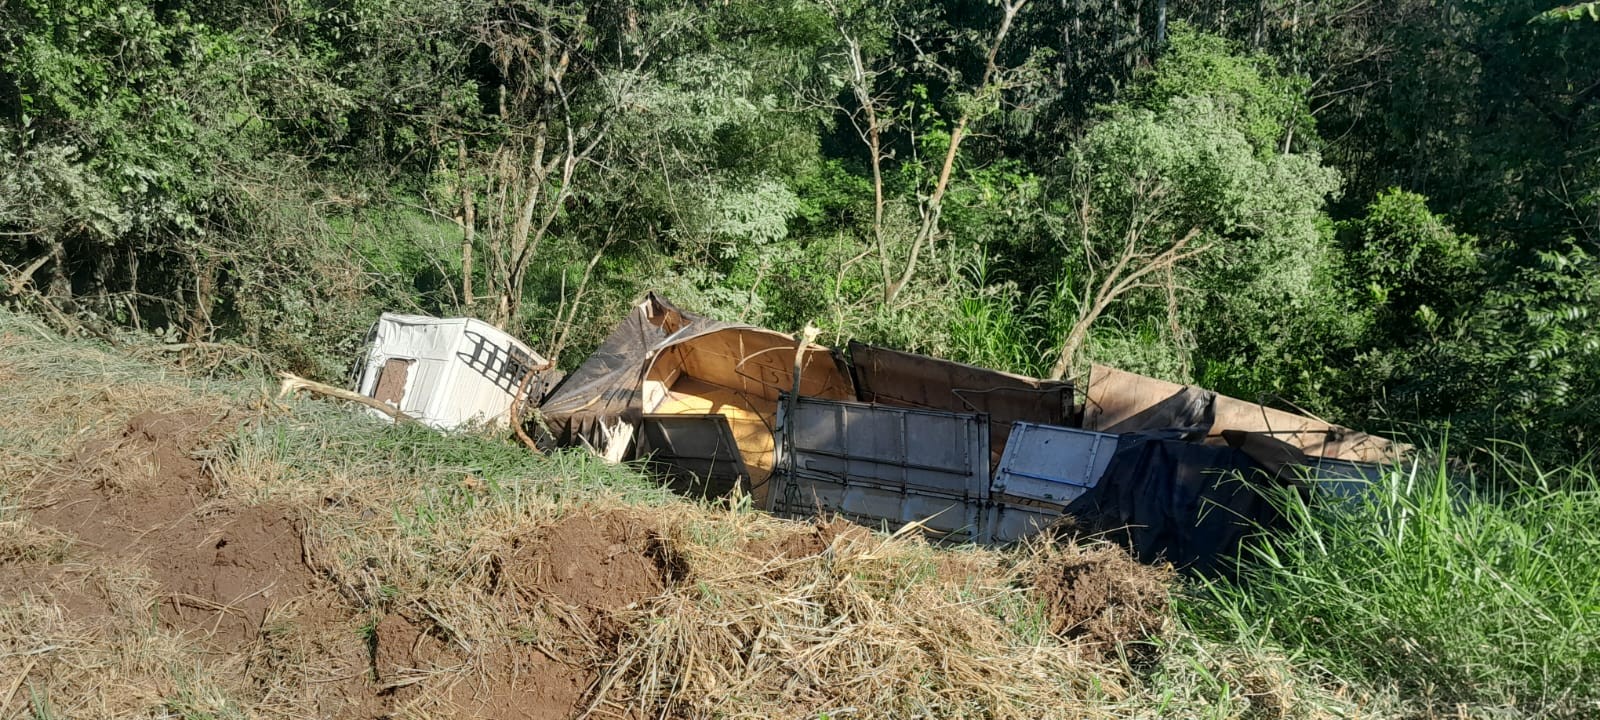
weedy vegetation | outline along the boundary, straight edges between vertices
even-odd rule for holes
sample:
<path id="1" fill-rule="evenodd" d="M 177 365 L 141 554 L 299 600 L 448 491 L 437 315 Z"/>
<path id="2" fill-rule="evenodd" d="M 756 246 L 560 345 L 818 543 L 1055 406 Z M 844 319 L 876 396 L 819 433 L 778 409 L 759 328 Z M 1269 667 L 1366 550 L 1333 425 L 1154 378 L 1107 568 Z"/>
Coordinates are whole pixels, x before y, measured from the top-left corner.
<path id="1" fill-rule="evenodd" d="M 1223 636 L 1254 637 L 1273 642 L 1343 677 L 1360 678 L 1370 686 L 1387 687 L 1423 706 L 1475 708 L 1488 715 L 1496 708 L 1529 717 L 1592 717 L 1600 706 L 1600 568 L 1591 560 L 1600 549 L 1600 486 L 1592 469 L 1574 464 L 1551 472 L 1524 458 L 1503 458 L 1476 473 L 1440 461 L 1391 470 L 1359 497 L 1313 505 L 1294 492 L 1278 497 L 1288 527 L 1250 548 L 1236 582 L 1212 582 L 1196 587 L 1183 607 L 1189 620 Z"/>

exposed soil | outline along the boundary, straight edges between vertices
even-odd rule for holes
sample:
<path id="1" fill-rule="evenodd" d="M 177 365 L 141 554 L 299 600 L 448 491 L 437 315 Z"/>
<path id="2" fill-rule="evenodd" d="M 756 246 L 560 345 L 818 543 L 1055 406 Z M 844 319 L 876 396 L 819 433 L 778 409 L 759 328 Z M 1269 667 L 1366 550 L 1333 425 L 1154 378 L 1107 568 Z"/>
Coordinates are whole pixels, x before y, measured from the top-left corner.
<path id="1" fill-rule="evenodd" d="M 26 597 L 54 604 L 65 619 L 86 630 L 154 620 L 200 652 L 195 657 L 258 676 L 276 665 L 310 661 L 329 675 L 304 692 L 320 717 L 374 717 L 382 711 L 367 683 L 368 657 L 353 627 L 354 616 L 305 564 L 301 523 L 293 511 L 277 506 L 249 506 L 218 497 L 203 456 L 237 422 L 227 414 L 204 412 L 148 412 L 136 415 L 109 436 L 87 440 L 64 459 L 38 472 L 24 501 L 32 511 L 26 523 L 18 523 L 30 536 L 5 538 L 10 553 L 0 559 L 0 605 Z"/>
<path id="2" fill-rule="evenodd" d="M 297 663 L 321 668 L 306 698 L 315 708 L 315 716 L 323 718 L 377 718 L 388 716 L 388 706 L 374 683 L 369 642 L 359 631 L 363 618 L 351 612 L 338 596 L 328 590 L 316 595 L 293 616 L 282 618 L 287 630 L 276 629 L 263 635 L 270 652 L 281 649 L 289 650 L 285 659 L 287 674 L 292 677 L 302 668 L 293 667 Z M 264 674 L 259 683 L 272 683 L 277 678 Z"/>
<path id="3" fill-rule="evenodd" d="M 616 511 L 596 515 L 574 514 L 513 540 L 510 554 L 502 561 L 497 589 L 508 592 L 510 606 L 516 608 L 517 636 L 471 657 L 429 620 L 400 613 L 387 614 L 373 629 L 373 666 L 381 691 L 389 697 L 391 710 L 438 710 L 437 702 L 452 716 L 512 720 L 565 720 L 581 710 L 598 676 L 596 658 L 566 652 L 566 648 L 583 646 L 582 637 L 613 637 L 618 631 L 614 614 L 651 599 L 687 573 L 653 523 L 633 513 Z M 445 684 L 426 684 L 430 674 L 461 667 L 470 660 L 475 667 Z"/>
<path id="4" fill-rule="evenodd" d="M 227 418 L 193 413 L 150 413 L 136 416 L 113 438 L 88 442 L 46 477 L 58 482 L 47 489 L 33 522 L 73 537 L 73 552 L 103 561 L 128 561 L 145 566 L 159 587 L 159 617 L 164 625 L 187 632 L 221 649 L 238 649 L 256 637 L 272 608 L 306 594 L 315 588 L 315 575 L 305 566 L 298 523 L 284 508 L 229 506 L 211 500 L 212 482 L 196 452 L 229 427 Z"/>
<path id="5" fill-rule="evenodd" d="M 503 720 L 565 720 L 583 708 L 583 700 L 595 678 L 594 669 L 581 665 L 568 665 L 552 658 L 535 649 L 520 647 L 491 655 L 480 667 L 480 672 L 448 687 L 442 698 L 459 711 L 455 716 Z"/>
<path id="6" fill-rule="evenodd" d="M 596 676 L 587 663 L 565 661 L 546 643 L 559 642 L 560 630 L 532 633 L 509 646 L 497 647 L 476 660 L 476 668 L 443 684 L 424 684 L 436 673 L 448 673 L 463 666 L 470 657 L 444 637 L 426 620 L 415 620 L 396 612 L 385 616 L 372 631 L 373 675 L 391 713 L 413 708 L 425 711 L 446 707 L 450 716 L 512 720 L 564 720 L 575 712 Z"/>
<path id="7" fill-rule="evenodd" d="M 659 594 L 682 571 L 664 550 L 661 536 L 648 520 L 625 512 L 612 512 L 600 515 L 573 515 L 513 542 L 513 551 L 502 572 L 506 580 L 519 592 L 531 598 L 546 597 L 590 611 L 616 611 Z"/>
<path id="8" fill-rule="evenodd" d="M 372 630 L 372 660 L 375 678 L 381 685 L 388 689 L 401 687 L 417 678 L 420 673 L 432 667 L 441 656 L 443 648 L 439 642 L 425 633 L 425 628 L 397 613 L 386 615 Z"/>
<path id="9" fill-rule="evenodd" d="M 305 562 L 301 523 L 287 507 L 247 506 L 218 496 L 202 456 L 233 424 L 209 413 L 149 413 L 134 417 L 109 437 L 91 440 L 40 476 L 27 538 L 7 538 L 8 556 L 0 559 L 0 600 L 21 591 L 50 600 L 78 621 L 110 618 L 115 604 L 104 586 L 74 575 L 68 567 L 129 567 L 149 577 L 153 609 L 162 625 L 209 649 L 215 658 L 256 654 L 270 665 L 314 653 L 332 676 L 308 693 L 320 716 L 380 717 L 443 712 L 458 717 L 559 720 L 577 713 L 596 678 L 595 659 L 563 652 L 583 638 L 617 633 L 613 614 L 659 594 L 688 571 L 652 522 L 626 512 L 571 516 L 515 540 L 504 564 L 502 585 L 515 589 L 509 607 L 520 609 L 525 636 L 466 649 L 427 617 L 392 611 L 362 633 L 360 614 L 336 596 Z"/>
<path id="10" fill-rule="evenodd" d="M 77 621 L 111 622 L 127 616 L 128 593 L 113 597 L 107 567 L 145 579 L 133 603 L 148 602 L 160 624 L 204 651 L 199 655 L 228 665 L 274 693 L 275 668 L 317 667 L 318 678 L 298 691 L 309 711 L 320 717 L 463 717 L 529 720 L 564 720 L 584 711 L 594 696 L 609 652 L 662 593 L 690 580 L 691 571 L 662 522 L 641 511 L 578 512 L 511 539 L 493 561 L 498 572 L 480 597 L 511 630 L 512 637 L 459 638 L 422 604 L 399 603 L 374 621 L 307 564 L 303 517 L 292 507 L 242 504 L 216 488 L 203 458 L 235 423 L 226 414 L 149 412 L 135 416 L 109 437 L 92 440 L 35 478 L 31 522 L 9 527 L 0 560 L 0 603 L 22 592 L 49 598 Z M 1116 547 L 1059 551 L 1035 573 L 1035 589 L 1049 611 L 1052 631 L 1108 653 L 1117 642 L 1144 639 L 1161 628 L 1171 573 L 1139 565 Z M 804 561 L 842 545 L 874 540 L 869 530 L 834 517 L 744 543 L 741 561 Z M 975 569 L 954 556 L 940 559 L 939 575 L 964 576 Z"/>
<path id="11" fill-rule="evenodd" d="M 231 428 L 228 417 L 196 412 L 152 412 L 137 414 L 114 437 L 86 442 L 60 469 L 60 474 L 73 485 L 88 484 L 107 493 L 125 492 L 132 498 L 175 501 L 181 498 L 197 501 L 213 490 L 202 461 L 194 455 Z"/>
<path id="12" fill-rule="evenodd" d="M 97 620 L 112 616 L 113 608 L 103 589 L 94 584 L 93 579 L 71 571 L 59 565 L 44 565 L 27 562 L 0 562 L 0 604 L 14 602 L 25 594 L 51 603 L 63 609 L 68 616 L 82 620 Z"/>
<path id="13" fill-rule="evenodd" d="M 1060 636 L 1085 642 L 1085 648 L 1091 655 L 1113 653 L 1118 645 L 1145 641 L 1159 633 L 1167 613 L 1174 574 L 1170 568 L 1142 565 L 1118 545 L 1070 546 L 1045 557 L 1033 576 L 1033 590 L 1044 603 L 1052 632 Z"/>

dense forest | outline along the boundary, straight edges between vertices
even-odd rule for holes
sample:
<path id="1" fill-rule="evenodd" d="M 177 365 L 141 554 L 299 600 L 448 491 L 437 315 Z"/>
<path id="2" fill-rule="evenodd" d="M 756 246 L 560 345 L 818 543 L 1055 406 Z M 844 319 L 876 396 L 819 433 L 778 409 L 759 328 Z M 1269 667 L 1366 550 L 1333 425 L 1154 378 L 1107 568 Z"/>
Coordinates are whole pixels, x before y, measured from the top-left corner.
<path id="1" fill-rule="evenodd" d="M 789 331 L 813 321 L 830 343 L 850 337 L 1037 376 L 1073 377 L 1097 361 L 1378 430 L 1447 431 L 1453 445 L 1508 438 L 1552 459 L 1583 453 L 1600 423 L 1600 80 L 1600 9 L 1550 0 L 1199 0 L 877 0 L 278 0 L 0 0 L 0 297 L 74 334 L 154 334 L 174 348 L 339 379 L 367 328 L 380 310 L 476 315 L 501 325 L 572 367 L 642 291 L 655 289 L 687 308 Z"/>

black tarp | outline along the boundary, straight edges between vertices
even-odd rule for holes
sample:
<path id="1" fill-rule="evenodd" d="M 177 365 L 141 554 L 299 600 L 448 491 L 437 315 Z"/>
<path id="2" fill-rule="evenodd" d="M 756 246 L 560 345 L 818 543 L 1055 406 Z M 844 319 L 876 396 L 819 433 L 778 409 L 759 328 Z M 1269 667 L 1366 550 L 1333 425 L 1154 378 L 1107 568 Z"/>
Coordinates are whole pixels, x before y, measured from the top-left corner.
<path id="1" fill-rule="evenodd" d="M 1109 466 L 1097 485 L 1066 508 L 1066 513 L 1077 519 L 1076 530 L 1103 533 L 1126 544 L 1143 562 L 1169 561 L 1180 569 L 1200 574 L 1231 574 L 1242 538 L 1277 523 L 1279 517 L 1262 490 L 1278 481 L 1276 475 L 1241 449 L 1200 444 L 1179 439 L 1180 431 L 1127 434 L 1122 436 Z"/>
<path id="2" fill-rule="evenodd" d="M 602 422 L 614 423 L 620 419 L 636 425 L 642 416 L 642 386 L 644 370 L 652 351 L 679 332 L 691 336 L 721 328 L 727 324 L 682 311 L 654 293 L 636 305 L 593 354 L 547 396 L 538 411 L 549 436 L 540 438 L 555 446 L 575 446 L 586 442 L 597 449 L 604 446 L 605 438 L 600 428 Z"/>

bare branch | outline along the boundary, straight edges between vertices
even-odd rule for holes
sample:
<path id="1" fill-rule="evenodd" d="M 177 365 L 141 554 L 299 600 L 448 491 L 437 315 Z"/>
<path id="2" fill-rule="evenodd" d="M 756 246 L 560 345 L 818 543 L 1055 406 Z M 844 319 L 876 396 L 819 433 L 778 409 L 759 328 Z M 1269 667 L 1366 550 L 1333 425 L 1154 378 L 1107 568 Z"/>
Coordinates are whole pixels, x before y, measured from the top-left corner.
<path id="1" fill-rule="evenodd" d="M 385 403 L 359 393 L 309 380 L 287 372 L 280 372 L 279 375 L 282 380 L 278 396 L 280 399 L 291 395 L 297 391 L 304 390 L 329 397 L 354 402 L 377 410 L 392 418 L 397 422 L 418 423 L 416 419 Z"/>
<path id="2" fill-rule="evenodd" d="M 1080 305 L 1077 318 L 1064 341 L 1056 362 L 1051 370 L 1050 379 L 1060 379 L 1070 371 L 1078 354 L 1087 340 L 1090 328 L 1116 299 L 1136 289 L 1161 287 L 1143 280 L 1151 274 L 1158 272 L 1170 272 L 1184 262 L 1209 250 L 1211 245 L 1190 246 L 1200 234 L 1200 228 L 1193 227 L 1178 239 L 1158 252 L 1140 252 L 1135 249 L 1141 222 L 1135 219 L 1124 233 L 1129 240 L 1113 266 L 1100 281 L 1092 296 L 1086 293 L 1084 300 Z M 1086 240 L 1086 249 L 1090 247 Z"/>

